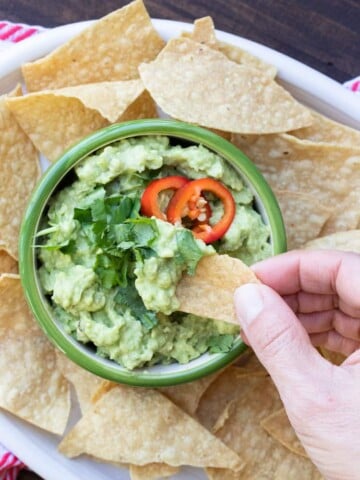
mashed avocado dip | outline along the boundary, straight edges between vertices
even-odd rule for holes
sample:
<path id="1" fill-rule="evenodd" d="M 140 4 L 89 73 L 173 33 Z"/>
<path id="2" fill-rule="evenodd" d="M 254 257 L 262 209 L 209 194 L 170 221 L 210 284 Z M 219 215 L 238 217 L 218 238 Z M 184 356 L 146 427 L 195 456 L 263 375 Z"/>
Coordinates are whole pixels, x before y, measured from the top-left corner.
<path id="1" fill-rule="evenodd" d="M 235 171 L 221 158 L 201 145 L 191 146 L 172 145 L 166 136 L 146 136 L 123 140 L 102 149 L 86 158 L 75 170 L 76 179 L 52 198 L 43 227 L 38 236 L 42 241 L 38 252 L 40 281 L 56 317 L 67 332 L 81 342 L 94 345 L 98 355 L 112 359 L 128 369 L 159 363 L 188 362 L 206 352 L 224 352 L 230 349 L 238 332 L 238 327 L 210 319 L 200 319 L 192 315 L 178 312 L 179 303 L 175 294 L 177 284 L 183 272 L 193 273 L 199 260 L 205 255 L 213 255 L 216 251 L 237 257 L 250 264 L 270 255 L 269 230 L 253 207 L 253 195 Z M 153 217 L 149 218 L 140 215 L 140 198 L 149 181 L 170 175 L 181 175 L 193 179 L 207 177 L 218 179 L 230 190 L 236 203 L 236 215 L 231 227 L 221 239 L 210 246 L 195 238 L 190 230 Z M 213 221 L 222 214 L 221 203 L 215 198 L 209 200 Z"/>

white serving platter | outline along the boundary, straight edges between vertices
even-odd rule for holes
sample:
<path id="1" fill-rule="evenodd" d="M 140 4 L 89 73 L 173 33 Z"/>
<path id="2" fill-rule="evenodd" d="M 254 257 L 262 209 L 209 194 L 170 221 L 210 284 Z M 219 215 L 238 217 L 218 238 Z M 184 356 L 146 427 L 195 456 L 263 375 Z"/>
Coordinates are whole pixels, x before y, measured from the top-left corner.
<path id="1" fill-rule="evenodd" d="M 345 89 L 342 85 L 311 68 L 283 54 L 262 45 L 228 33 L 217 31 L 218 39 L 236 45 L 261 58 L 278 69 L 278 81 L 301 102 L 327 116 L 350 126 L 360 129 L 360 98 Z M 10 414 L 0 411 L 0 441 L 12 451 L 33 470 L 47 480 L 126 480 L 130 478 L 127 470 L 115 467 L 83 457 L 70 460 L 57 452 L 58 437 L 34 427 Z M 0 52 L 0 94 L 9 92 L 16 84 L 22 80 L 20 68 L 22 64 L 44 56 L 88 26 L 92 22 L 80 22 L 45 31 L 38 35 Z M 154 25 L 158 31 L 166 40 L 192 28 L 190 24 L 171 21 L 154 19 Z M 179 474 L 173 477 L 174 480 L 205 480 L 206 476 L 201 470 L 192 468 L 183 468 Z M 78 412 L 74 411 L 69 426 L 76 420 Z"/>

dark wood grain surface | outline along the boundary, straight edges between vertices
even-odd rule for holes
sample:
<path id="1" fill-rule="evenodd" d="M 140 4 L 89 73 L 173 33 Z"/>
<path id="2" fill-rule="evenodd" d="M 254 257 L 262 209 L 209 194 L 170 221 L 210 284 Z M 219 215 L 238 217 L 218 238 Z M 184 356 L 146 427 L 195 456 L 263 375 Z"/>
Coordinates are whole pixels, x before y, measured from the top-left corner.
<path id="1" fill-rule="evenodd" d="M 218 29 L 242 36 L 266 45 L 290 56 L 341 82 L 345 81 L 360 74 L 360 0 L 144 0 L 152 17 L 192 22 L 196 18 L 211 14 Z M 49 27 L 85 20 L 98 18 L 127 3 L 127 0 L 0 0 L 0 19 L 41 25 Z"/>

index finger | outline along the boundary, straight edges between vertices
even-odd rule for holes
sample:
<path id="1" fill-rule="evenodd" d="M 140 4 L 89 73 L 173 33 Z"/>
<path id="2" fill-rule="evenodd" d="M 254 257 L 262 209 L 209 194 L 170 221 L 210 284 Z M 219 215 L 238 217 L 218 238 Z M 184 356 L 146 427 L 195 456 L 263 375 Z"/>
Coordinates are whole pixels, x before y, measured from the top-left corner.
<path id="1" fill-rule="evenodd" d="M 254 265 L 252 269 L 261 281 L 275 290 L 281 295 L 291 295 L 302 291 L 314 294 L 337 294 L 340 299 L 352 308 L 360 310 L 360 255 L 355 253 L 327 250 L 297 250 L 270 258 Z"/>

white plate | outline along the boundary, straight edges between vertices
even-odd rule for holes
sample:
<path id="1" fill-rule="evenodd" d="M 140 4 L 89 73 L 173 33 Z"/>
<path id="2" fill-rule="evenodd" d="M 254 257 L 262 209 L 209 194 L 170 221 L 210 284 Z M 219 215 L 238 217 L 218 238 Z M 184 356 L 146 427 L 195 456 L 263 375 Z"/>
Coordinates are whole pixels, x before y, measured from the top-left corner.
<path id="1" fill-rule="evenodd" d="M 360 129 L 360 99 L 335 81 L 297 61 L 264 46 L 236 36 L 218 31 L 218 38 L 247 50 L 278 68 L 278 79 L 298 100 L 318 111 L 336 120 Z M 57 451 L 58 438 L 26 423 L 15 417 L 4 412 L 0 412 L 0 441 L 10 449 L 32 469 L 47 480 L 107 480 L 111 479 L 129 480 L 128 470 L 117 468 L 85 458 L 70 460 L 61 455 Z M 21 79 L 20 67 L 22 63 L 34 60 L 48 53 L 78 33 L 92 22 L 82 22 L 52 29 L 9 48 L 7 52 L 2 52 L 0 62 L 0 94 L 10 91 Z M 154 20 L 155 27 L 165 39 L 178 35 L 182 31 L 191 29 L 191 25 L 183 23 L 163 20 Z M 203 480 L 207 477 L 201 470 L 186 467 L 173 480 Z M 73 412 L 72 424 L 78 413 Z"/>

